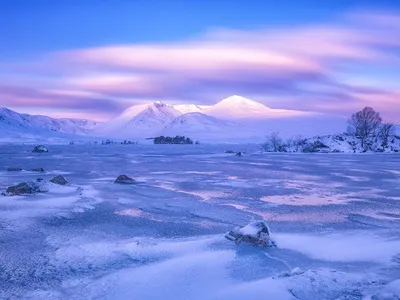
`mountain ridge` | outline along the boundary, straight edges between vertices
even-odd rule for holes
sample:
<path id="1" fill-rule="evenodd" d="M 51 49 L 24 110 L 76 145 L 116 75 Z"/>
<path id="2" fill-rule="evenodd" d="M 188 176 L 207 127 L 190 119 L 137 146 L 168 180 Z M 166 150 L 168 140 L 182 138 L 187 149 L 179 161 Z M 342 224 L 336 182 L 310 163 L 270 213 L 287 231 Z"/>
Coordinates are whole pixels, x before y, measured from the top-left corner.
<path id="1" fill-rule="evenodd" d="M 127 139 L 135 138 L 146 138 L 160 134 L 166 134 L 189 135 L 194 138 L 200 140 L 248 139 L 259 140 L 272 131 L 280 131 L 285 136 L 300 134 L 310 135 L 321 134 L 330 134 L 344 130 L 345 122 L 335 117 L 331 123 L 325 115 L 286 110 L 272 109 L 259 102 L 236 95 L 232 95 L 210 106 L 191 104 L 167 104 L 159 101 L 136 105 L 127 108 L 118 116 L 107 122 L 101 123 L 83 119 L 73 119 L 65 118 L 57 119 L 44 116 L 33 116 L 26 114 L 20 114 L 8 109 L 0 110 L 0 121 L 3 119 L 3 124 L 0 122 L 0 131 L 7 132 L 9 136 L 18 131 L 36 135 L 45 135 L 51 132 L 84 136 Z M 340 123 L 340 127 L 336 124 Z"/>

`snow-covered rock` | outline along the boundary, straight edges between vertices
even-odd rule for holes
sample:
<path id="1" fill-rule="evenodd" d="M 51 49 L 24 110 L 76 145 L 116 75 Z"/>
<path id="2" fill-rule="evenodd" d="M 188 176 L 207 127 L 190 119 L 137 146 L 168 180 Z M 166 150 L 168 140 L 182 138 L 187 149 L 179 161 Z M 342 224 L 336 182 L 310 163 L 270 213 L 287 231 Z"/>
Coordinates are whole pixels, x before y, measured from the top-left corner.
<path id="1" fill-rule="evenodd" d="M 39 153 L 46 153 L 50 151 L 46 148 L 46 147 L 42 145 L 39 145 L 35 147 L 34 148 L 32 151 L 32 152 Z"/>
<path id="2" fill-rule="evenodd" d="M 135 183 L 135 180 L 132 178 L 126 175 L 119 175 L 115 181 L 114 183 L 119 184 L 131 184 Z"/>
<path id="3" fill-rule="evenodd" d="M 50 180 L 50 182 L 55 183 L 53 184 L 63 185 L 67 185 L 69 183 L 63 176 L 59 175 L 55 177 Z"/>
<path id="4" fill-rule="evenodd" d="M 8 187 L 6 190 L 5 195 L 13 196 L 16 195 L 23 195 L 39 193 L 43 193 L 48 191 L 48 189 L 44 183 L 43 185 L 43 180 L 41 179 L 37 179 L 36 181 L 22 182 L 16 185 Z"/>
<path id="5" fill-rule="evenodd" d="M 233 230 L 229 232 L 225 235 L 226 238 L 238 244 L 244 242 L 259 246 L 266 246 L 270 245 L 270 231 L 268 225 L 263 221 L 254 221 L 243 227 L 237 227 Z"/>

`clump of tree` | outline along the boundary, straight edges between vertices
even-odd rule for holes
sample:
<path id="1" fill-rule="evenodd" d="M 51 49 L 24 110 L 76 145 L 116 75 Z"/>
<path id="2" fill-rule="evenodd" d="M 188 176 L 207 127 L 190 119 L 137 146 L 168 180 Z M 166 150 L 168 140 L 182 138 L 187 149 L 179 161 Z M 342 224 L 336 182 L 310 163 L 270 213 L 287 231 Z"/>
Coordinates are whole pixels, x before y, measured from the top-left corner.
<path id="1" fill-rule="evenodd" d="M 269 152 L 284 152 L 283 149 L 283 141 L 278 132 L 274 131 L 266 137 L 267 139 L 267 141 L 263 144 L 262 148 L 263 146 L 264 151 Z"/>
<path id="2" fill-rule="evenodd" d="M 384 148 L 388 147 L 390 138 L 395 137 L 395 128 L 394 124 L 387 122 L 383 123 L 382 124 L 380 130 L 380 136 L 382 140 L 382 145 Z"/>
<path id="3" fill-rule="evenodd" d="M 295 135 L 287 141 L 287 143 L 288 147 L 292 149 L 296 152 L 303 152 L 303 149 L 306 147 L 307 143 L 307 139 L 300 135 Z"/>
<path id="4" fill-rule="evenodd" d="M 379 112 L 375 111 L 372 107 L 366 107 L 360 111 L 359 111 L 352 115 L 348 122 L 348 133 L 361 141 L 361 147 L 365 150 L 369 150 L 366 148 L 370 148 L 374 142 L 376 142 L 380 139 L 384 148 L 388 147 L 390 137 L 395 136 L 395 127 L 393 123 L 387 122 L 383 122 Z"/>
<path id="5" fill-rule="evenodd" d="M 170 137 L 161 136 L 154 138 L 154 144 L 191 144 L 195 143 L 188 137 L 182 136 Z"/>

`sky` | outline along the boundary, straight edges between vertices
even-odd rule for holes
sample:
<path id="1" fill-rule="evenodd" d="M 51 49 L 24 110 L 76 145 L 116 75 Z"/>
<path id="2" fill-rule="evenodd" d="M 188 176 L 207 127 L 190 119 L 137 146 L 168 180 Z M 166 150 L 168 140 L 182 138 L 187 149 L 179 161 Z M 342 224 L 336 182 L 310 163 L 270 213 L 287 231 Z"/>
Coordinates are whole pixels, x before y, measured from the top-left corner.
<path id="1" fill-rule="evenodd" d="M 387 121 L 400 122 L 400 10 L 399 0 L 280 0 L 218 0 L 210 1 L 190 0 L 96 0 L 6 0 L 0 2 L 0 105 L 21 112 L 59 117 L 74 117 L 105 121 L 116 116 L 129 106 L 155 101 L 209 105 L 235 94 L 255 100 L 273 108 L 320 112 L 346 116 L 366 106 L 373 106 Z"/>

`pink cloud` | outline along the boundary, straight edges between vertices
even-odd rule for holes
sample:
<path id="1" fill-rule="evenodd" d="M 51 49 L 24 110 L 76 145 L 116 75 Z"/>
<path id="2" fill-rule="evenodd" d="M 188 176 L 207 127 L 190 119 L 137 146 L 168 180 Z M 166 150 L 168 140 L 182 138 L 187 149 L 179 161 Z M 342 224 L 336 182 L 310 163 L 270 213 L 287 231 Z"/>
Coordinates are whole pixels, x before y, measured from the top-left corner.
<path id="1" fill-rule="evenodd" d="M 223 96 L 238 94 L 265 100 L 265 104 L 273 103 L 275 108 L 304 109 L 315 111 L 346 113 L 372 103 L 392 116 L 400 113 L 398 92 L 384 93 L 379 85 L 380 75 L 374 71 L 376 67 L 396 68 L 400 62 L 393 49 L 400 51 L 400 40 L 393 37 L 400 35 L 400 19 L 399 15 L 367 12 L 348 15 L 338 23 L 321 24 L 287 28 L 272 28 L 248 31 L 218 29 L 194 39 L 172 43 L 108 45 L 86 49 L 78 49 L 51 54 L 43 60 L 35 76 L 44 74 L 58 75 L 51 79 L 46 79 L 32 87 L 24 87 L 24 82 L 17 82 L 16 88 L 0 86 L 0 99 L 7 105 L 14 101 L 15 106 L 35 106 L 86 111 L 91 110 L 116 114 L 121 107 L 146 99 L 150 100 L 169 99 L 179 102 L 215 103 Z M 378 85 L 354 86 L 341 80 L 348 73 L 356 77 L 359 67 L 378 79 Z M 31 62 L 26 72 L 33 72 L 35 63 Z M 17 72 L 22 72 L 19 64 Z"/>

